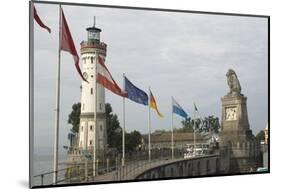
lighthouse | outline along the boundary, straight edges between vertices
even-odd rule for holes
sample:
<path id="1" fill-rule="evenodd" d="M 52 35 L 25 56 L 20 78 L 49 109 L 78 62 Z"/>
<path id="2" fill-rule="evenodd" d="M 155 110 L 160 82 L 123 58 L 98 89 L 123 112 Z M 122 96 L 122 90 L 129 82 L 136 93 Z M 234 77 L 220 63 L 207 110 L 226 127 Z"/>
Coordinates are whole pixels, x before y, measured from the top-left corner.
<path id="1" fill-rule="evenodd" d="M 94 22 L 94 26 L 86 28 L 87 34 L 87 41 L 82 41 L 80 45 L 81 45 L 81 58 L 82 72 L 83 76 L 87 81 L 82 81 L 81 90 L 81 110 L 79 130 L 78 145 L 80 149 L 89 154 L 94 158 L 94 161 L 104 161 L 107 145 L 107 141 L 105 107 L 105 88 L 96 82 L 96 77 L 99 69 L 98 62 L 98 56 L 105 60 L 106 54 L 106 49 L 107 45 L 100 41 L 100 36 L 101 30 L 95 26 L 95 19 Z"/>

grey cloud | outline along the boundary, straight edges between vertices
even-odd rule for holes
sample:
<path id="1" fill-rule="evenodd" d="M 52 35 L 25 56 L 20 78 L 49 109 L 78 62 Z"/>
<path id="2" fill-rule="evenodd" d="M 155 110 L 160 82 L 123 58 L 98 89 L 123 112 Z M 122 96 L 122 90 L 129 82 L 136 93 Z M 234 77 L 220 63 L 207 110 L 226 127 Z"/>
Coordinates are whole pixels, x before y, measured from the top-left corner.
<path id="1" fill-rule="evenodd" d="M 64 6 L 64 11 L 78 52 L 81 40 L 86 40 L 86 27 L 92 26 L 94 14 L 97 18 L 97 26 L 102 29 L 101 39 L 108 44 L 108 52 L 106 63 L 116 81 L 122 86 L 122 72 L 126 74 L 136 85 L 145 90 L 150 86 L 158 102 L 159 110 L 165 115 L 164 119 L 159 119 L 153 111 L 152 120 L 152 129 L 170 129 L 170 101 L 172 94 L 192 116 L 193 102 L 197 104 L 203 117 L 212 114 L 221 117 L 221 105 L 220 98 L 228 92 L 225 74 L 229 68 L 235 69 L 242 85 L 242 91 L 248 98 L 248 110 L 251 127 L 256 132 L 264 128 L 267 121 L 267 88 L 267 75 L 268 71 L 267 64 L 267 20 L 263 18 L 241 17 L 161 12 L 85 7 Z M 38 137 L 38 142 L 52 144 L 48 139 L 52 138 L 53 132 L 55 93 L 55 80 L 57 57 L 58 31 L 58 6 L 50 5 L 36 5 L 38 12 L 50 26 L 53 30 L 51 35 L 35 25 L 35 104 L 37 108 L 35 113 L 36 125 L 36 135 L 41 136 L 49 136 L 40 141 Z M 73 65 L 72 57 L 67 53 L 62 53 L 62 89 L 61 144 L 67 144 L 66 136 L 70 126 L 66 123 L 68 114 L 71 110 L 71 105 L 80 100 L 80 87 L 81 81 Z M 127 120 L 127 130 L 137 129 L 144 133 L 147 132 L 147 107 L 136 104 L 127 100 L 126 104 Z M 122 102 L 121 98 L 111 93 L 106 90 L 106 101 L 111 103 L 114 111 L 121 120 Z M 180 127 L 180 118 L 176 118 L 176 126 Z"/>

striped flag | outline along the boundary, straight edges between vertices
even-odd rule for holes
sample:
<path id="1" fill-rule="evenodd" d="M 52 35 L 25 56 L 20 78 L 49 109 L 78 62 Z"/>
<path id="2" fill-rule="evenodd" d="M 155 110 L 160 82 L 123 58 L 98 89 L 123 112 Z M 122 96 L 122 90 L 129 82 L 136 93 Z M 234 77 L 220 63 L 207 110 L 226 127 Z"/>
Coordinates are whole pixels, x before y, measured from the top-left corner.
<path id="1" fill-rule="evenodd" d="M 33 6 L 33 16 L 35 20 L 38 24 L 39 26 L 45 29 L 50 33 L 51 33 L 51 29 L 44 24 L 41 19 L 37 13 L 37 11 L 34 5 Z"/>
<path id="2" fill-rule="evenodd" d="M 194 109 L 197 113 L 198 109 L 195 103 L 194 104 Z"/>
<path id="3" fill-rule="evenodd" d="M 172 105 L 173 113 L 174 113 L 182 117 L 187 118 L 188 115 L 187 114 L 183 109 L 176 101 L 172 96 Z"/>
<path id="4" fill-rule="evenodd" d="M 98 58 L 98 62 L 97 77 L 97 83 L 101 84 L 103 86 L 114 93 L 118 95 L 123 97 L 127 97 L 127 93 L 126 92 L 121 90 L 121 89 L 117 84 L 113 78 L 111 74 L 107 68 L 105 64 L 103 59 L 99 56 Z"/>
<path id="5" fill-rule="evenodd" d="M 83 80 L 87 82 L 88 81 L 84 78 L 80 69 L 79 62 L 79 57 L 74 44 L 71 33 L 70 32 L 66 19 L 62 7 L 61 10 L 61 14 L 62 18 L 61 22 L 61 38 L 60 36 L 61 44 L 60 49 L 64 51 L 66 51 L 70 53 L 73 57 L 75 64 L 76 69 L 78 73 Z"/>
<path id="6" fill-rule="evenodd" d="M 150 96 L 150 101 L 149 106 L 154 109 L 155 109 L 158 115 L 158 116 L 162 118 L 163 116 L 159 111 L 157 107 L 157 104 L 155 99 L 150 89 L 149 88 Z"/>

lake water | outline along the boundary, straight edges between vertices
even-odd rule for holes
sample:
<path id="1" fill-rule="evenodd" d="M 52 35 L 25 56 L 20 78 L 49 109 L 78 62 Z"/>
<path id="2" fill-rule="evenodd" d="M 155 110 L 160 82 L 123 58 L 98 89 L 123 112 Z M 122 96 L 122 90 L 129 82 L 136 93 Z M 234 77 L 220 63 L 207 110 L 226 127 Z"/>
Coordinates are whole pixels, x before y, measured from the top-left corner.
<path id="1" fill-rule="evenodd" d="M 34 176 L 50 172 L 54 171 L 53 170 L 53 149 L 51 148 L 38 148 L 34 150 L 33 163 L 33 176 Z M 67 159 L 67 151 L 61 147 L 59 149 L 59 159 L 58 170 L 60 170 L 66 168 L 66 164 L 65 163 Z M 43 184 L 46 185 L 52 184 L 52 180 L 53 174 L 45 174 L 44 177 Z M 34 185 L 41 185 L 41 178 L 40 176 L 38 177 L 34 177 Z M 58 180 L 62 179 L 64 175 L 65 171 L 60 171 L 58 175 Z"/>

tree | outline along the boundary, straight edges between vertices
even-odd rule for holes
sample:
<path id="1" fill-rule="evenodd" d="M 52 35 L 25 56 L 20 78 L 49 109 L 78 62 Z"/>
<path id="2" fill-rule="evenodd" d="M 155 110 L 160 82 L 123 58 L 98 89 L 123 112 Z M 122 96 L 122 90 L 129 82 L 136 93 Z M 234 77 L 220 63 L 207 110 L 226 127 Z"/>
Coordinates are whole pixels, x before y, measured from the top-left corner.
<path id="1" fill-rule="evenodd" d="M 115 147 L 119 145 L 121 139 L 120 139 L 122 131 L 117 115 L 112 113 L 112 108 L 110 104 L 106 102 L 105 107 L 106 118 L 107 132 L 108 139 L 109 145 L 109 147 Z M 68 123 L 72 125 L 71 131 L 74 133 L 78 133 L 79 131 L 80 118 L 81 110 L 81 103 L 76 103 L 72 105 L 72 111 L 68 116 Z"/>
<path id="2" fill-rule="evenodd" d="M 130 133 L 126 133 L 126 139 L 125 141 L 126 151 L 131 152 L 129 151 L 133 151 L 139 146 L 137 145 L 141 144 L 141 140 L 142 136 L 141 136 L 140 132 L 139 132 L 135 130 Z"/>
<path id="3" fill-rule="evenodd" d="M 106 102 L 105 107 L 106 121 L 107 133 L 107 137 L 108 147 L 117 149 L 117 151 L 121 152 L 122 150 L 122 128 L 120 127 L 120 123 L 116 114 L 113 114 L 113 110 L 110 104 Z M 81 110 L 81 104 L 79 103 L 75 103 L 72 107 L 72 112 L 69 114 L 68 119 L 68 123 L 72 125 L 71 131 L 74 133 L 78 133 L 79 131 L 80 118 Z M 141 142 L 141 135 L 138 131 L 134 131 L 130 133 L 126 133 L 126 148 L 130 151 L 134 150 Z"/>
<path id="4" fill-rule="evenodd" d="M 110 148 L 117 148 L 120 152 L 120 148 L 122 147 L 122 129 L 120 126 L 120 124 L 117 115 L 112 113 L 112 108 L 110 104 L 106 102 L 105 107 L 106 118 L 107 134 L 108 144 Z"/>
<path id="5" fill-rule="evenodd" d="M 160 134 L 168 132 L 167 131 L 163 129 L 159 129 L 157 130 L 156 130 L 152 133 L 157 133 Z"/>
<path id="6" fill-rule="evenodd" d="M 219 122 L 219 118 L 214 116 L 215 115 L 210 115 L 212 116 L 205 117 L 203 121 L 202 132 L 207 132 L 218 133 L 219 131 L 220 126 Z"/>
<path id="7" fill-rule="evenodd" d="M 81 103 L 76 103 L 72 105 L 72 111 L 68 116 L 68 124 L 72 124 L 72 126 L 71 131 L 74 133 L 78 133 L 79 131 L 80 118 L 81 110 Z"/>
<path id="8" fill-rule="evenodd" d="M 179 129 L 177 129 L 177 132 L 193 132 L 194 130 L 194 124 L 197 132 L 198 130 L 200 133 L 202 121 L 201 119 L 191 119 L 191 117 L 187 117 L 189 118 L 184 118 L 186 119 L 182 121 L 182 125 L 183 127 Z"/>
<path id="9" fill-rule="evenodd" d="M 178 129 L 177 128 L 177 132 L 193 132 L 194 126 L 195 124 L 196 131 L 200 133 L 205 132 L 205 133 L 209 132 L 218 133 L 219 131 L 220 126 L 219 122 L 219 118 L 212 115 L 212 116 L 205 117 L 204 119 L 199 118 L 193 119 L 192 119 L 189 117 L 182 121 L 182 128 Z"/>
<path id="10" fill-rule="evenodd" d="M 192 120 L 193 126 L 195 123 L 195 131 L 199 132 L 200 134 L 202 131 L 202 123 L 203 121 L 201 119 L 197 118 Z"/>
<path id="11" fill-rule="evenodd" d="M 262 130 L 256 135 L 256 139 L 259 141 L 264 141 L 265 139 L 265 134 L 263 130 Z"/>
<path id="12" fill-rule="evenodd" d="M 189 116 L 188 118 L 184 118 L 186 119 L 182 121 L 182 126 L 183 124 L 182 131 L 183 132 L 193 132 L 193 123 L 191 118 Z"/>

